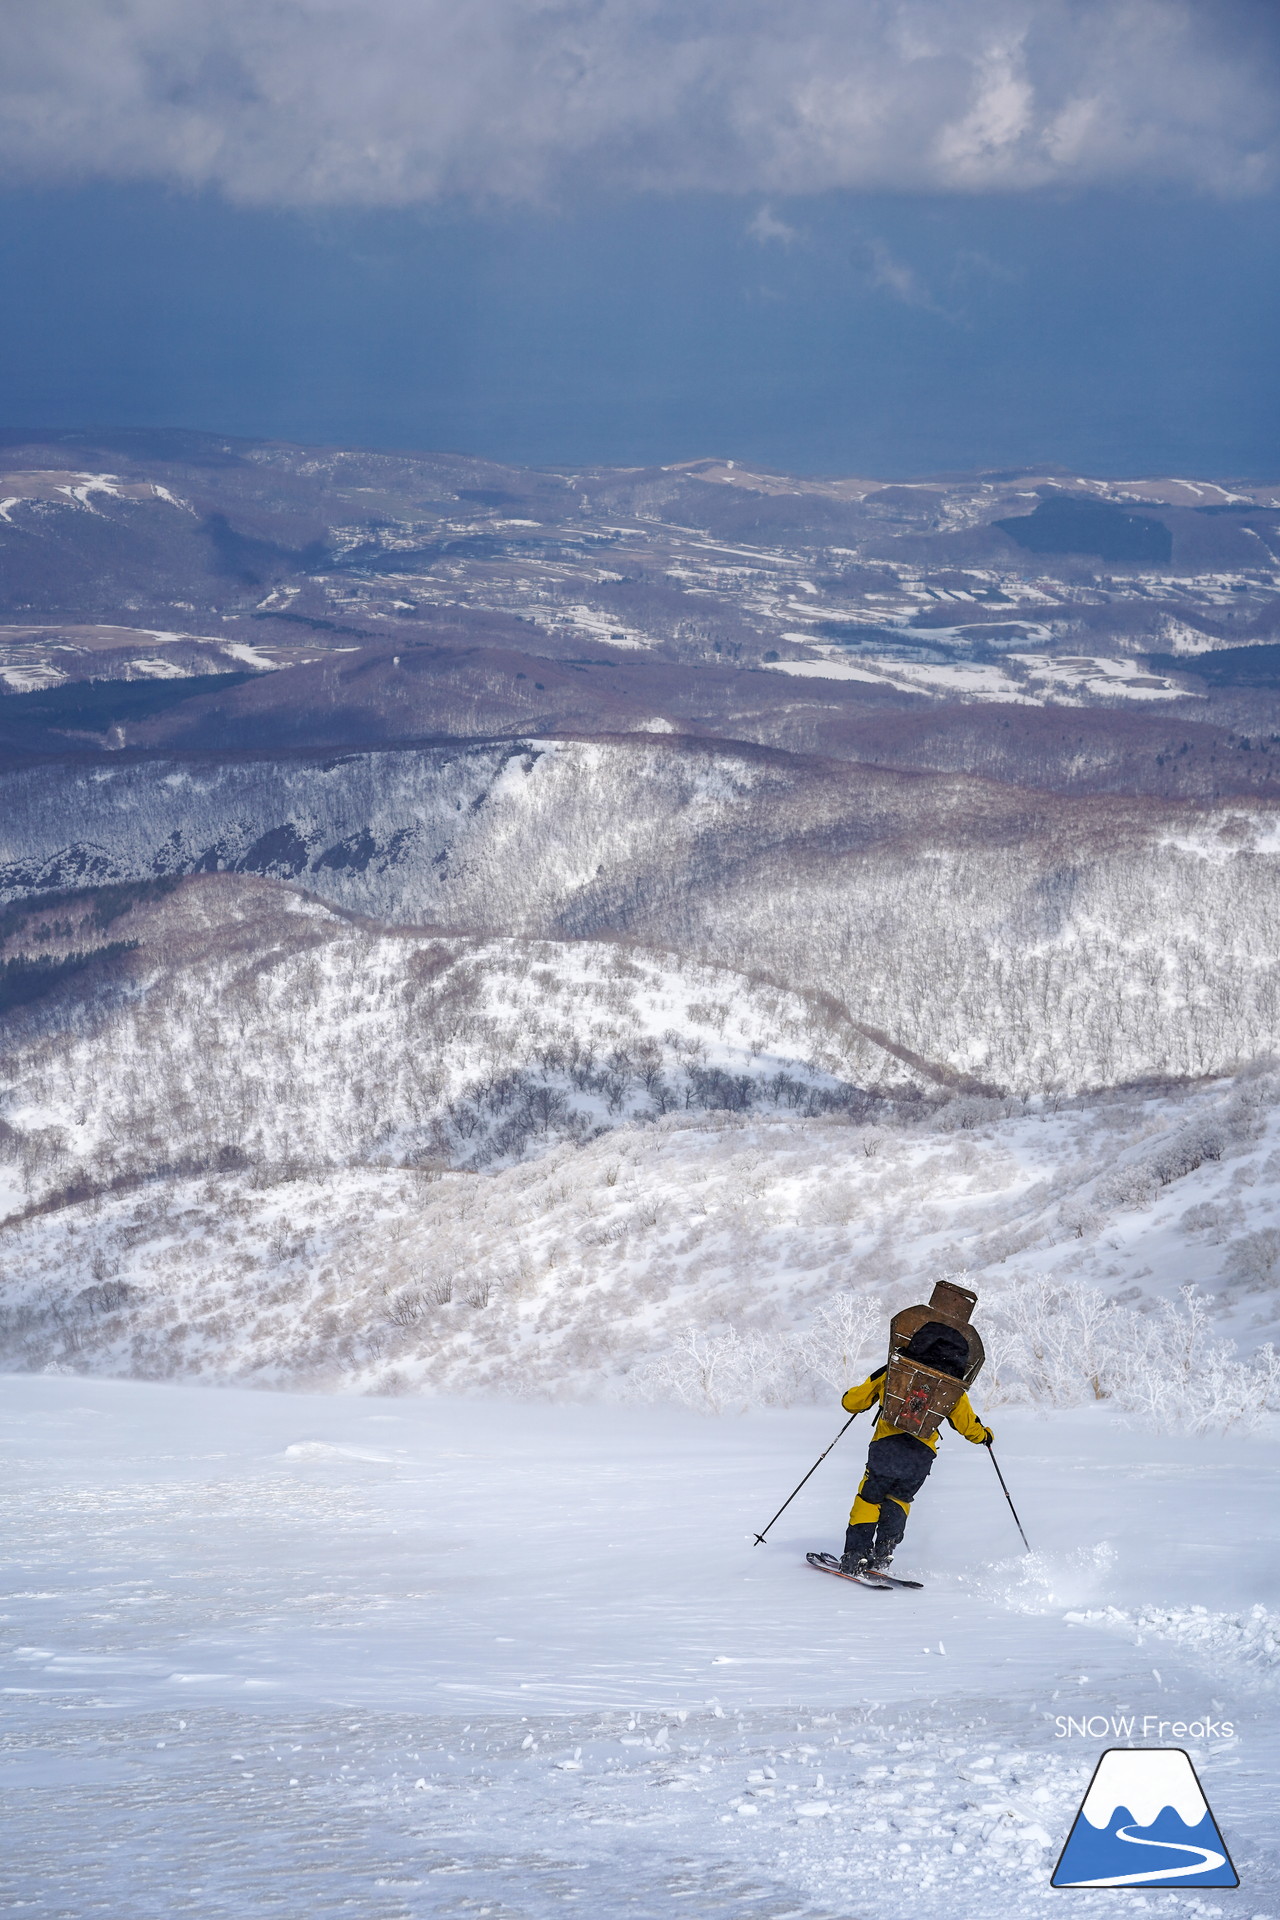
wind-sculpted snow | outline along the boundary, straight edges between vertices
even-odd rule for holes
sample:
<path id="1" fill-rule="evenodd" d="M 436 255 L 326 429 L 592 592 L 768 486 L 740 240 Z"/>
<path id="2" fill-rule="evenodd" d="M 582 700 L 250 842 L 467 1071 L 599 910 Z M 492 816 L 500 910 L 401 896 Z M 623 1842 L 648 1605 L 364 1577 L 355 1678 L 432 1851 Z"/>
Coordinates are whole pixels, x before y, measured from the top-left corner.
<path id="1" fill-rule="evenodd" d="M 0 1900 L 17 1910 L 169 1920 L 174 1914 L 428 1920 L 483 1911 L 541 1920 L 573 1910 L 600 1920 L 851 1920 L 1022 1920 L 1047 1908 L 1049 1876 L 1103 1747 L 1125 1742 L 1124 1723 L 1192 1721 L 1193 1761 L 1243 1881 L 1245 1920 L 1275 1914 L 1275 1700 L 1242 1668 L 1206 1666 L 1198 1650 L 1070 1624 L 1061 1606 L 1192 1612 L 1199 1603 L 1247 1615 L 1270 1577 L 1280 1511 L 1270 1450 L 1240 1438 L 1184 1441 L 1129 1432 L 1104 1413 L 1000 1416 L 1000 1454 L 1043 1555 L 1067 1560 L 1105 1526 L 1117 1543 L 1070 1599 L 1031 1613 L 1006 1599 L 1023 1558 L 984 1450 L 945 1441 L 903 1547 L 924 1591 L 879 1596 L 812 1577 L 803 1550 L 837 1542 L 862 1460 L 855 1427 L 760 1548 L 751 1535 L 837 1429 L 835 1405 L 714 1423 L 668 1409 L 227 1391 L 47 1377 L 6 1380 L 0 1432 L 6 1463 L 2 1763 L 9 1843 L 0 1857 Z M 1176 1898 L 1106 1889 L 1083 1896 L 1090 1920 L 1217 1914 L 1213 1893 Z M 1187 1503 L 1194 1498 L 1201 1552 L 1185 1552 Z M 1246 1512 L 1252 1556 L 1238 1549 Z"/>
<path id="2" fill-rule="evenodd" d="M 1270 813 L 1209 815 L 1137 802 L 1046 799 L 951 776 L 911 776 L 683 742 L 560 741 L 346 755 L 323 761 L 169 762 L 24 771 L 4 779 L 6 895 L 191 871 L 234 870 L 272 875 L 381 921 L 548 939 L 620 934 L 832 999 L 848 1018 L 926 1077 L 1024 1093 L 1215 1075 L 1280 1047 L 1280 966 L 1271 932 L 1280 914 L 1280 856 Z"/>

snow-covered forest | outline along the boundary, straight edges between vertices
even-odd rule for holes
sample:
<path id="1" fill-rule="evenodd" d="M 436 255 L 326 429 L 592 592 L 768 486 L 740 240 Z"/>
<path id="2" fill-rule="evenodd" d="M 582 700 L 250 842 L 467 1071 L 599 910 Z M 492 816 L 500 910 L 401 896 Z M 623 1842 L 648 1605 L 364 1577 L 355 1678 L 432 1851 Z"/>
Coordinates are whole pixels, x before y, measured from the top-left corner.
<path id="1" fill-rule="evenodd" d="M 992 1330 L 989 1398 L 1050 1406 L 1105 1399 L 1132 1418 L 1254 1425 L 1272 1403 L 1280 1238 L 1274 1199 L 1280 1154 L 1280 1076 L 1264 1064 L 1197 1082 L 1053 1095 L 980 1092 L 868 1034 L 836 1001 L 625 940 L 538 940 L 388 930 L 261 878 L 213 876 L 96 890 L 10 909 L 11 935 L 45 957 L 5 962 L 12 994 L 57 975 L 50 992 L 11 1009 L 2 1169 L 9 1193 L 2 1337 L 10 1365 L 400 1392 L 434 1388 L 678 1400 L 711 1411 L 800 1403 L 839 1391 L 876 1358 L 886 1311 L 918 1297 L 941 1271 L 970 1275 Z"/>
<path id="2" fill-rule="evenodd" d="M 1150 1078 L 1199 1079 L 1280 1049 L 1280 970 L 1270 934 L 1280 913 L 1280 842 L 1275 811 L 1250 805 L 1207 809 L 1114 798 L 1047 798 L 962 777 L 904 775 L 654 741 L 564 743 L 342 756 L 318 764 L 235 762 L 210 768 L 169 763 L 10 772 L 3 780 L 8 857 L 0 876 L 11 900 L 57 889 L 219 869 L 262 871 L 380 923 L 577 941 L 618 934 L 834 1001 L 845 1016 L 946 1076 L 961 1075 L 1005 1093 L 1074 1092 Z"/>

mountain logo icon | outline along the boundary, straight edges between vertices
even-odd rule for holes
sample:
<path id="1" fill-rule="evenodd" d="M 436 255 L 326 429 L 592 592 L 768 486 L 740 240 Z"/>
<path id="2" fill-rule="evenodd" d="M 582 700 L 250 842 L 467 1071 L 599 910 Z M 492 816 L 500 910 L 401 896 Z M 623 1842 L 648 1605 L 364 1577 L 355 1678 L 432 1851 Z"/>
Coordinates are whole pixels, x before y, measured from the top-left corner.
<path id="1" fill-rule="evenodd" d="M 1239 1881 L 1188 1754 L 1180 1749 L 1108 1749 L 1101 1756 L 1050 1883 L 1053 1888 L 1150 1887 L 1237 1887 Z"/>

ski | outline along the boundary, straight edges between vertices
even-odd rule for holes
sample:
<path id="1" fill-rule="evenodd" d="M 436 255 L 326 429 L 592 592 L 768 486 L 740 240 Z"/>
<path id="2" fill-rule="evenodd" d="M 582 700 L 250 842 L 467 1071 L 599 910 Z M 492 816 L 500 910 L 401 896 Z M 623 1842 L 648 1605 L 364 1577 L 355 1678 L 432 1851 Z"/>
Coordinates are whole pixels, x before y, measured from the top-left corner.
<path id="1" fill-rule="evenodd" d="M 846 1573 L 834 1557 L 826 1553 L 810 1552 L 806 1554 L 807 1563 L 818 1569 L 855 1584 L 861 1585 L 872 1590 L 891 1591 L 892 1586 L 888 1579 L 875 1575 L 859 1575 Z"/>
<path id="2" fill-rule="evenodd" d="M 808 1553 L 806 1559 L 821 1570 L 838 1573 L 842 1577 L 856 1580 L 864 1584 L 881 1586 L 885 1584 L 912 1590 L 923 1590 L 924 1582 L 898 1577 L 877 1569 L 866 1576 L 856 1576 L 845 1574 L 835 1556 L 823 1553 Z"/>

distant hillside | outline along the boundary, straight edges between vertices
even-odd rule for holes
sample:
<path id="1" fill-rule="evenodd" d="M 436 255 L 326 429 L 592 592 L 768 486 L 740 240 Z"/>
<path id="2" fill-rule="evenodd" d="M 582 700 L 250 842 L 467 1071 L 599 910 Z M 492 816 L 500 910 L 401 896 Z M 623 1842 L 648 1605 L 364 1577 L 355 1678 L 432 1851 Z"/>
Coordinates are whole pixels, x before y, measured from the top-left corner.
<path id="1" fill-rule="evenodd" d="M 1280 1166 L 1271 1060 L 1280 1053 L 1280 490 L 1205 478 L 995 472 L 900 482 L 776 475 L 715 458 L 668 467 L 538 472 L 455 455 L 390 455 L 187 434 L 0 434 L 0 1217 L 0 1358 L 7 1364 L 366 1385 L 639 1391 L 678 1359 L 699 1393 L 728 1353 L 736 1392 L 770 1403 L 831 1385 L 817 1347 L 941 1268 L 969 1267 L 1010 1300 L 1005 1351 L 1033 1374 L 1048 1346 L 1110 1314 L 1120 1386 L 1127 1340 L 1183 1338 L 1159 1301 L 1179 1279 L 1216 1289 L 1204 1312 L 1252 1338 L 1269 1320 L 1280 1256 L 1267 1215 Z M 1220 1362 L 1231 1411 L 1264 1379 Z"/>
<path id="2" fill-rule="evenodd" d="M 621 936 L 703 963 L 764 976 L 789 992 L 822 996 L 926 1073 L 1020 1094 L 1217 1074 L 1280 1048 L 1280 965 L 1271 935 L 1280 907 L 1275 813 L 1254 808 L 1210 813 L 1143 801 L 1036 796 L 960 777 L 890 773 L 760 751 L 633 738 L 486 745 L 287 761 L 166 762 L 31 770 L 0 781 L 10 858 L 0 876 L 10 899 L 79 886 L 221 870 L 273 876 L 381 923 L 427 926 L 452 935 L 581 941 Z"/>
<path id="3" fill-rule="evenodd" d="M 642 1119 L 719 1110 L 867 1116 L 946 1082 L 889 1051 L 832 1004 L 632 943 L 465 937 L 382 930 L 260 879 L 212 875 L 184 881 L 110 887 L 12 907 L 0 917 L 0 1155 L 11 1171 L 6 1213 L 186 1171 L 370 1166 L 490 1169 Z"/>

